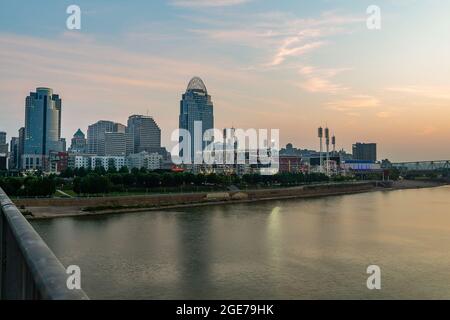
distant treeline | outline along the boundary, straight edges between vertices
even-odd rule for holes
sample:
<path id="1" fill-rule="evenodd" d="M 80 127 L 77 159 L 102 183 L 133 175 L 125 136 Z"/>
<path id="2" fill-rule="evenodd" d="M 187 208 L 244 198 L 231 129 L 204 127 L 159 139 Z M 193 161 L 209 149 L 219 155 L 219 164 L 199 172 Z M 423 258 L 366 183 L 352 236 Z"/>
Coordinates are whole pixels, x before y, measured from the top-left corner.
<path id="1" fill-rule="evenodd" d="M 46 197 L 51 196 L 55 193 L 57 184 L 55 176 L 46 177 L 32 176 L 27 177 L 0 177 L 0 187 L 5 191 L 8 196 L 37 197 Z"/>
<path id="2" fill-rule="evenodd" d="M 87 170 L 83 168 L 73 170 L 69 169 L 62 173 L 60 177 L 73 178 L 73 191 L 79 194 L 100 194 L 102 193 L 145 190 L 158 190 L 162 188 L 167 189 L 183 187 L 186 191 L 190 189 L 195 190 L 201 190 L 202 187 L 215 187 L 220 188 L 235 185 L 242 187 L 259 185 L 263 186 L 280 185 L 286 186 L 328 181 L 330 179 L 326 175 L 314 173 L 313 174 L 291 173 L 287 173 L 272 175 L 249 174 L 241 176 L 234 175 L 214 174 L 196 174 L 185 172 L 175 172 L 159 170 L 155 171 L 149 171 L 145 169 L 137 169 L 135 168 L 130 171 L 125 167 L 117 171 L 105 171 L 102 167 L 95 170 Z"/>

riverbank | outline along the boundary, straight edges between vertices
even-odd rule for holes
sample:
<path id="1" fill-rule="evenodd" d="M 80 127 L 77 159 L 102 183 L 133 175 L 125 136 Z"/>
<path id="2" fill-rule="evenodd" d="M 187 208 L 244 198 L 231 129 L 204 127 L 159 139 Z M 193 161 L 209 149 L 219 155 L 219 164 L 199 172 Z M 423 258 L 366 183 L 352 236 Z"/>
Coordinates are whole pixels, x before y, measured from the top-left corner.
<path id="1" fill-rule="evenodd" d="M 442 186 L 449 184 L 447 182 L 428 180 L 400 180 L 394 182 L 392 188 L 393 190 L 406 189 L 413 189 L 430 188 Z"/>
<path id="2" fill-rule="evenodd" d="M 21 208 L 27 219 L 45 219 L 61 217 L 97 215 L 123 213 L 128 213 L 180 208 L 228 204 L 233 203 L 243 203 L 284 199 L 316 197 L 351 194 L 373 191 L 426 188 L 442 186 L 447 183 L 431 181 L 415 181 L 404 180 L 381 186 L 374 182 L 360 182 L 325 184 L 310 185 L 286 188 L 268 189 L 260 189 L 230 192 L 198 193 L 151 195 L 81 198 L 64 199 L 60 198 L 40 199 L 20 199 L 14 201 L 17 206 Z"/>

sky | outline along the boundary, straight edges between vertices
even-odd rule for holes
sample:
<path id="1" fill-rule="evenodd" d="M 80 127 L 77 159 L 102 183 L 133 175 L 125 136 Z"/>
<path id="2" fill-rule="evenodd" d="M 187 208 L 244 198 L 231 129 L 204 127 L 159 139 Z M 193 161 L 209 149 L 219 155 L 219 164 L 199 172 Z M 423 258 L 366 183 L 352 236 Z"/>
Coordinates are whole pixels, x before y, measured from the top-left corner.
<path id="1" fill-rule="evenodd" d="M 86 133 L 87 126 L 101 119 L 125 123 L 130 114 L 152 115 L 162 130 L 162 144 L 169 147 L 171 132 L 178 128 L 179 101 L 190 79 L 196 75 L 203 79 L 214 104 L 215 128 L 227 127 L 265 129 L 280 129 L 280 144 L 293 143 L 296 147 L 318 149 L 317 126 L 328 126 L 337 139 L 337 147 L 351 152 L 351 145 L 356 142 L 377 142 L 379 159 L 397 161 L 440 160 L 450 159 L 450 3 L 446 0 L 277 0 L 135 0 L 131 1 L 103 0 L 42 0 L 38 1 L 2 0 L 0 4 L 0 131 L 6 131 L 10 139 L 24 123 L 24 102 L 27 95 L 38 87 L 50 87 L 63 98 L 62 134 L 68 141 L 79 127 Z M 67 7 L 74 4 L 81 8 L 81 30 L 70 30 L 66 27 Z M 375 30 L 367 28 L 367 9 L 371 4 L 380 7 L 381 28 Z"/>

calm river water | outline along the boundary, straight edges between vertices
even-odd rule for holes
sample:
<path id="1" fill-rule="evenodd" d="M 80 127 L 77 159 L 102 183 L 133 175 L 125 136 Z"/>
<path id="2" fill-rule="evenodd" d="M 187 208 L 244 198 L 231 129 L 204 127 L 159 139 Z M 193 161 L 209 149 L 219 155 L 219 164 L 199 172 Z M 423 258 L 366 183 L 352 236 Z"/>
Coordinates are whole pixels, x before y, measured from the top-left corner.
<path id="1" fill-rule="evenodd" d="M 391 191 L 308 199 L 289 200 L 226 205 L 142 213 L 89 217 L 65 218 L 32 222 L 34 226 L 65 266 L 72 264 L 79 265 L 82 273 L 82 287 L 92 299 L 344 299 L 417 298 L 450 299 L 450 186 L 430 189 Z M 368 290 L 366 268 L 374 264 L 381 268 L 381 290 Z"/>

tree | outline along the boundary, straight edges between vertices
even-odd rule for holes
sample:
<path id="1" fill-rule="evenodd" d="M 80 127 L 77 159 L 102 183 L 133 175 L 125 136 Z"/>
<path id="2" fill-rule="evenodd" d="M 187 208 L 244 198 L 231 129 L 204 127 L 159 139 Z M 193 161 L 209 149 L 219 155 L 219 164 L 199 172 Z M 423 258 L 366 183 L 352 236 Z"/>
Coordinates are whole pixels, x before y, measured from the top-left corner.
<path id="1" fill-rule="evenodd" d="M 70 178 L 74 177 L 75 172 L 74 171 L 72 168 L 68 167 L 68 168 L 60 173 L 60 177 L 66 178 Z"/>
<path id="2" fill-rule="evenodd" d="M 50 177 L 27 177 L 24 181 L 24 189 L 23 191 L 26 196 L 50 196 L 54 194 L 56 190 L 56 183 L 54 178 Z"/>
<path id="3" fill-rule="evenodd" d="M 108 177 L 112 184 L 117 185 L 123 185 L 123 176 L 121 174 L 115 173 L 113 174 L 109 174 Z"/>
<path id="4" fill-rule="evenodd" d="M 175 184 L 175 179 L 173 174 L 171 173 L 163 173 L 162 176 L 161 182 L 163 186 L 167 187 L 174 186 Z"/>
<path id="5" fill-rule="evenodd" d="M 22 178 L 14 177 L 8 177 L 4 178 L 0 178 L 0 186 L 8 196 L 16 196 L 20 195 L 22 186 L 23 186 L 23 180 Z"/>
<path id="6" fill-rule="evenodd" d="M 160 186 L 161 180 L 161 178 L 159 174 L 154 173 L 150 173 L 146 175 L 147 181 L 147 186 L 151 188 Z"/>
<path id="7" fill-rule="evenodd" d="M 206 182 L 206 178 L 205 175 L 201 174 L 197 174 L 196 176 L 195 174 L 195 182 L 194 180 L 195 185 L 199 186 L 204 184 Z"/>
<path id="8" fill-rule="evenodd" d="M 134 175 L 130 173 L 126 173 L 122 175 L 123 183 L 124 185 L 129 187 L 135 184 L 135 180 L 136 180 Z"/>
<path id="9" fill-rule="evenodd" d="M 120 168 L 119 173 L 129 173 L 129 170 L 127 166 L 124 166 Z"/>

